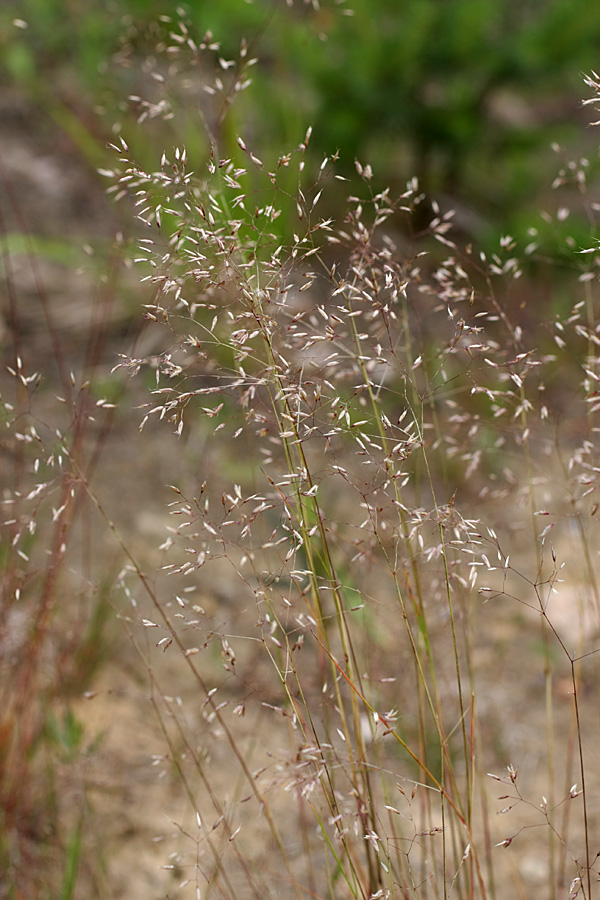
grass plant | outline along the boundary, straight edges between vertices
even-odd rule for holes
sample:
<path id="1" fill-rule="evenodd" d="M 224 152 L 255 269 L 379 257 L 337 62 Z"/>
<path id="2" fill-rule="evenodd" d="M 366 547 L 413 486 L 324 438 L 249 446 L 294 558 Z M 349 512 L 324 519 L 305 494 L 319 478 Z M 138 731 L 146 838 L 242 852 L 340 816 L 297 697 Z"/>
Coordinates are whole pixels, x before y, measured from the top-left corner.
<path id="1" fill-rule="evenodd" d="M 83 471 L 91 482 L 110 433 L 115 405 L 98 398 L 96 378 L 111 318 L 112 291 L 107 258 L 91 260 L 103 274 L 98 289 L 73 324 L 46 284 L 47 266 L 55 265 L 67 273 L 73 253 L 67 242 L 32 234 L 32 224 L 7 166 L 0 166 L 3 201 L 0 269 L 3 287 L 3 349 L 6 364 L 0 381 L 2 432 L 0 472 L 2 494 L 0 625 L 0 897 L 74 896 L 88 807 L 82 770 L 93 743 L 73 709 L 91 683 L 107 651 L 111 622 L 109 557 L 97 564 L 90 505 L 76 473 Z M 72 350 L 72 331 L 78 329 L 76 355 Z M 114 280 L 121 263 L 113 256 Z"/>
<path id="2" fill-rule="evenodd" d="M 358 178 L 341 217 L 319 215 L 338 177 L 334 152 L 312 173 L 306 162 L 311 130 L 290 150 L 263 161 L 243 134 L 219 152 L 229 108 L 249 82 L 247 44 L 236 59 L 214 66 L 216 42 L 175 21 L 165 53 L 176 86 L 198 84 L 184 66 L 207 56 L 203 86 L 210 101 L 197 118 L 207 129 L 192 158 L 183 146 L 157 150 L 155 168 L 145 167 L 115 128 L 113 168 L 103 170 L 117 199 L 131 202 L 139 235 L 132 256 L 140 269 L 152 349 L 120 353 L 113 377 L 132 376 L 118 405 L 140 395 L 136 379 L 147 374 L 140 417 L 141 442 L 155 447 L 167 431 L 171 498 L 159 545 L 141 554 L 94 482 L 115 404 L 91 399 L 85 380 L 70 374 L 51 308 L 39 291 L 56 362 L 60 412 L 36 411 L 40 381 L 18 343 L 18 305 L 8 293 L 15 339 L 3 405 L 7 442 L 2 607 L 4 683 L 0 732 L 1 860 L 17 897 L 27 852 L 45 836 L 26 832 L 38 803 L 36 753 L 57 743 L 71 759 L 83 737 L 68 707 L 55 711 L 102 642 L 103 613 L 87 614 L 97 633 L 72 623 L 73 572 L 82 573 L 91 607 L 103 600 L 91 549 L 74 526 L 85 510 L 113 541 L 122 564 L 110 596 L 142 666 L 149 701 L 164 743 L 149 749 L 156 775 L 173 789 L 159 863 L 174 874 L 168 896 L 208 898 L 479 898 L 595 896 L 597 877 L 597 659 L 600 603 L 595 543 L 598 479 L 598 265 L 595 237 L 583 248 L 569 306 L 558 314 L 536 302 L 521 263 L 537 251 L 505 235 L 491 258 L 454 237 L 452 216 L 427 199 L 433 214 L 423 228 L 424 197 L 414 179 L 397 199 L 378 185 L 370 166 L 356 162 Z M 77 871 L 85 839 L 85 802 L 65 827 L 59 895 L 77 897 Z M 132 98 L 144 127 L 172 114 L 172 106 L 155 94 Z M 593 230 L 596 216 L 582 165 L 571 170 Z M 86 359 L 92 371 L 100 358 L 100 310 Z M 10 651 L 7 641 L 24 609 L 23 641 Z M 556 219 L 564 223 L 566 206 L 557 204 Z M 597 76 L 587 82 L 599 100 Z"/>
<path id="3" fill-rule="evenodd" d="M 377 188 L 371 168 L 357 163 L 360 185 L 341 222 L 318 216 L 319 201 L 336 171 L 334 158 L 325 158 L 315 178 L 304 170 L 310 130 L 296 148 L 264 164 L 241 136 L 232 158 L 222 159 L 214 142 L 209 158 L 189 160 L 183 146 L 163 154 L 155 172 L 140 167 L 123 139 L 115 143 L 114 191 L 132 196 L 144 233 L 137 256 L 155 293 L 145 315 L 165 328 L 163 350 L 152 357 L 124 357 L 117 367 L 135 373 L 149 367 L 156 381 L 141 418 L 142 430 L 161 419 L 182 440 L 189 468 L 179 466 L 163 548 L 166 595 L 160 596 L 131 553 L 124 581 L 137 578 L 147 595 L 146 610 L 130 623 L 130 633 L 145 662 L 169 753 L 190 800 L 191 822 L 182 823 L 177 865 L 200 896 L 437 897 L 498 897 L 529 892 L 527 856 L 542 873 L 544 896 L 592 896 L 595 875 L 586 772 L 583 672 L 595 662 L 595 564 L 590 543 L 595 509 L 595 247 L 581 268 L 579 295 L 564 319 L 543 315 L 520 294 L 521 265 L 515 240 L 506 236 L 491 259 L 452 240 L 452 217 L 436 208 L 425 232 L 406 237 L 424 199 L 415 180 L 397 200 Z M 528 713 L 524 719 L 509 709 L 514 699 L 491 665 L 501 627 Z M 181 686 L 177 704 L 159 676 L 162 656 L 180 656 L 195 697 L 192 709 Z M 553 535 L 575 528 L 585 572 L 573 572 L 570 589 L 561 585 L 565 565 Z M 581 629 L 553 620 L 557 596 L 581 589 Z M 535 739 L 531 800 L 514 759 Z M 207 615 L 203 601 L 221 580 L 226 598 Z M 273 226 L 284 209 L 296 218 L 289 240 Z M 556 710 L 559 679 L 566 679 L 571 713 Z M 223 766 L 228 774 L 222 796 L 212 788 Z M 217 676 L 210 648 L 219 647 L 223 671 Z M 517 863 L 505 862 L 533 834 Z M 202 49 L 185 33 L 193 56 Z M 226 90 L 219 77 L 211 94 Z"/>

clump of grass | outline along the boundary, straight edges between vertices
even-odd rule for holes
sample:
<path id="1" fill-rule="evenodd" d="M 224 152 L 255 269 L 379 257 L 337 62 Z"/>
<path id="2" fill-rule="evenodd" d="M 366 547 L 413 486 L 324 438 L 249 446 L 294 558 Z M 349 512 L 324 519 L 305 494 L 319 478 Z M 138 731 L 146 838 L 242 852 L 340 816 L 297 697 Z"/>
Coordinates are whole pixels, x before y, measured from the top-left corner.
<path id="1" fill-rule="evenodd" d="M 88 807 L 85 786 L 78 763 L 89 750 L 90 741 L 74 711 L 73 699 L 87 689 L 103 657 L 109 613 L 110 565 L 104 558 L 101 570 L 94 557 L 95 532 L 79 472 L 91 480 L 110 430 L 114 406 L 95 395 L 95 378 L 109 322 L 110 289 L 103 288 L 90 300 L 88 332 L 83 313 L 79 325 L 83 352 L 77 365 L 66 346 L 70 329 L 48 295 L 43 274 L 44 242 L 34 240 L 8 169 L 2 168 L 0 177 L 7 200 L 5 226 L 14 221 L 14 229 L 2 234 L 2 276 L 7 299 L 4 347 L 7 362 L 0 377 L 2 528 L 0 535 L 0 845 L 1 897 L 38 896 L 47 891 L 66 898 L 73 896 L 85 838 L 81 836 Z M 32 339 L 26 315 L 43 319 L 48 343 Z M 35 291 L 22 290 L 24 270 L 35 287 Z"/>
<path id="2" fill-rule="evenodd" d="M 452 216 L 436 208 L 425 233 L 406 238 L 423 198 L 413 181 L 398 200 L 376 187 L 371 167 L 357 164 L 360 185 L 341 222 L 319 216 L 319 205 L 336 171 L 332 156 L 311 179 L 304 168 L 310 130 L 294 149 L 265 164 L 242 137 L 228 159 L 214 142 L 208 159 L 189 159 L 183 146 L 158 155 L 155 171 L 142 169 L 123 138 L 115 142 L 114 192 L 132 196 L 143 231 L 137 254 L 153 293 L 144 315 L 164 327 L 164 343 L 153 357 L 122 357 L 117 369 L 151 372 L 155 383 L 141 416 L 142 430 L 161 420 L 181 438 L 181 456 L 173 460 L 171 519 L 162 547 L 164 581 L 146 576 L 132 553 L 121 584 L 132 605 L 129 632 L 143 659 L 167 747 L 162 765 L 173 768 L 190 801 L 171 862 L 201 895 L 359 897 L 503 897 L 515 892 L 591 896 L 596 874 L 590 827 L 594 803 L 586 781 L 594 731 L 587 708 L 594 690 L 583 687 L 595 667 L 598 603 L 593 536 L 596 486 L 596 252 L 582 259 L 579 294 L 566 314 L 555 318 L 521 293 L 519 247 L 507 236 L 491 259 L 452 240 Z M 558 604 L 567 593 L 579 597 L 580 623 L 561 619 Z M 185 32 L 194 57 L 204 49 Z M 583 564 L 570 571 L 574 551 Z"/>
<path id="3" fill-rule="evenodd" d="M 152 351 L 121 355 L 116 370 L 149 377 L 139 424 L 149 448 L 165 428 L 179 437 L 170 461 L 172 500 L 163 542 L 142 561 L 110 517 L 110 505 L 92 481 L 113 416 L 113 402 L 91 397 L 89 384 L 103 347 L 104 306 L 93 321 L 83 376 L 71 375 L 53 314 L 40 284 L 40 303 L 49 325 L 60 403 L 49 407 L 36 368 L 20 340 L 18 303 L 8 276 L 12 358 L 1 398 L 5 426 L 3 572 L 0 618 L 3 711 L 0 720 L 1 862 L 14 895 L 40 889 L 27 874 L 47 851 L 63 897 L 75 896 L 88 804 L 63 809 L 57 759 L 71 761 L 84 747 L 84 734 L 70 707 L 71 690 L 82 690 L 101 656 L 109 579 L 95 565 L 91 507 L 99 511 L 125 559 L 114 600 L 142 664 L 165 745 L 152 758 L 158 775 L 173 786 L 175 831 L 164 858 L 181 896 L 382 898 L 423 897 L 594 896 L 595 680 L 600 602 L 594 541 L 597 482 L 597 247 L 578 257 L 572 300 L 557 311 L 541 308 L 520 262 L 538 251 L 505 236 L 491 258 L 455 240 L 451 215 L 425 199 L 413 180 L 398 199 L 379 187 L 370 166 L 356 163 L 358 179 L 341 218 L 320 212 L 338 178 L 335 153 L 309 172 L 310 128 L 292 149 L 259 159 L 248 136 L 233 137 L 227 130 L 229 107 L 249 83 L 254 60 L 243 42 L 237 60 L 220 60 L 217 40 L 163 18 L 165 60 L 153 59 L 153 96 L 131 98 L 143 128 L 164 118 L 175 128 L 179 104 L 201 87 L 209 100 L 198 116 L 205 130 L 192 149 L 158 150 L 150 171 L 125 135 L 114 138 L 118 161 L 108 175 L 116 198 L 131 197 L 141 235 L 134 255 L 148 296 L 143 315 L 153 328 Z M 557 188 L 574 182 L 595 225 L 582 162 L 560 173 Z M 87 611 L 88 629 L 75 611 L 77 597 Z M 568 220 L 562 203 L 554 218 Z"/>

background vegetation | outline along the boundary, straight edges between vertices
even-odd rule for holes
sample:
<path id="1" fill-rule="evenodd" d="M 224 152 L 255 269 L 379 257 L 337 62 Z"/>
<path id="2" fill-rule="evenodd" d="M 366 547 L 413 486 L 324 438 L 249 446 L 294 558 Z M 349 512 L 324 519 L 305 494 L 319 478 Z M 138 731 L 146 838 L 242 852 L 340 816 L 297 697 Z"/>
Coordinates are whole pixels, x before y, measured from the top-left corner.
<path id="1" fill-rule="evenodd" d="M 342 169 L 352 173 L 355 158 L 373 165 L 381 184 L 396 189 L 416 174 L 425 192 L 464 209 L 463 223 L 469 237 L 484 241 L 501 229 L 526 228 L 538 214 L 540 199 L 555 176 L 556 162 L 549 145 L 586 146 L 583 130 L 588 121 L 578 113 L 582 74 L 594 69 L 600 32 L 600 12 L 582 0 L 534 0 L 509 7 L 500 0 L 408 0 L 400 5 L 390 0 L 314 4 L 226 0 L 217 4 L 196 0 L 185 8 L 198 32 L 212 31 L 220 39 L 222 58 L 233 59 L 244 37 L 262 63 L 253 73 L 255 85 L 227 116 L 226 156 L 238 131 L 250 132 L 257 152 L 266 159 L 299 141 L 310 123 L 315 128 L 311 151 L 318 166 L 324 156 L 339 152 Z M 17 87 L 59 121 L 94 156 L 96 133 L 121 114 L 128 86 L 117 62 L 125 44 L 131 61 L 160 44 L 162 4 L 139 0 L 91 3 L 27 0 L 2 5 L 2 80 Z M 13 27 L 16 15 L 28 22 L 27 30 Z M 108 113 L 101 126 L 96 118 L 99 105 Z M 192 115 L 187 129 L 201 141 Z"/>

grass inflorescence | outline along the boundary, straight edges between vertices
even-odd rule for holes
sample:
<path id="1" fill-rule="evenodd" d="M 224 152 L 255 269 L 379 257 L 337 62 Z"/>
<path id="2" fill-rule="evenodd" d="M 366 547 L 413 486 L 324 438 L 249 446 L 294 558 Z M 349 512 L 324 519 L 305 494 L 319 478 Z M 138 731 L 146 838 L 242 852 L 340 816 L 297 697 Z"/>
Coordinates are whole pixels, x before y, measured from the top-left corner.
<path id="1" fill-rule="evenodd" d="M 379 186 L 370 165 L 361 165 L 343 214 L 320 214 L 338 177 L 334 153 L 313 172 L 306 163 L 311 130 L 289 151 L 261 160 L 247 136 L 224 137 L 229 107 L 250 82 L 246 43 L 238 60 L 213 62 L 219 45 L 174 22 L 168 76 L 208 88 L 204 137 L 191 157 L 183 146 L 157 151 L 154 170 L 142 163 L 118 129 L 112 148 L 117 161 L 103 172 L 116 198 L 130 201 L 139 235 L 132 255 L 142 274 L 145 329 L 134 349 L 120 354 L 112 373 L 134 375 L 118 404 L 137 398 L 141 446 L 169 455 L 170 495 L 157 546 L 142 551 L 117 523 L 91 476 L 99 459 L 89 431 L 94 420 L 82 386 L 58 365 L 67 425 L 44 438 L 30 416 L 38 382 L 15 356 L 16 405 L 4 404 L 7 429 L 14 441 L 15 490 L 4 502 L 16 511 L 6 522 L 4 616 L 20 608 L 23 585 L 40 584 L 0 730 L 3 802 L 9 835 L 31 800 L 19 790 L 39 737 L 53 727 L 68 751 L 82 739 L 68 711 L 60 727 L 46 714 L 43 672 L 63 682 L 83 675 L 41 662 L 57 607 L 77 505 L 90 504 L 124 562 L 111 590 L 112 602 L 139 657 L 162 744 L 151 750 L 156 776 L 173 787 L 164 865 L 175 874 L 168 896 L 382 898 L 474 898 L 594 896 L 596 865 L 595 682 L 600 600 L 594 539 L 598 466 L 597 249 L 594 242 L 567 258 L 576 271 L 569 303 L 542 307 L 524 270 L 539 248 L 505 235 L 491 258 L 456 236 L 452 214 L 424 197 L 414 179 L 397 199 Z M 45 495 L 56 496 L 44 523 L 49 539 L 32 571 L 27 546 Z M 83 819 L 73 820 L 62 893 L 73 895 Z M 141 127 L 174 112 L 165 98 L 135 95 Z M 592 226 L 596 215 L 581 165 L 571 171 Z M 97 636 L 81 635 L 72 660 L 88 659 L 104 620 L 97 614 Z M 59 469 L 30 489 L 25 473 L 30 457 L 34 472 Z M 114 404 L 99 399 L 94 407 L 108 413 Z M 561 204 L 555 218 L 564 223 L 569 210 Z M 565 173 L 555 186 L 570 190 Z"/>

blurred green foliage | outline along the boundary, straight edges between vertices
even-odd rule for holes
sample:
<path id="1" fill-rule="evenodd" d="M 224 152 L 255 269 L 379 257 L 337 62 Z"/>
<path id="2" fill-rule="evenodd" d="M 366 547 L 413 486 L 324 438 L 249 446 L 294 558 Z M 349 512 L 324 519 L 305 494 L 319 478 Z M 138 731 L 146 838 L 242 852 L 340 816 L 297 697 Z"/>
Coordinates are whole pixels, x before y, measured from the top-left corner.
<path id="1" fill-rule="evenodd" d="M 230 128 L 250 136 L 256 153 L 276 156 L 298 144 L 310 123 L 314 128 L 312 147 L 316 164 L 337 150 L 347 174 L 356 160 L 373 163 L 378 180 L 396 190 L 415 174 L 427 192 L 464 204 L 471 214 L 471 230 L 523 218 L 523 209 L 538 202 L 540 188 L 552 180 L 556 166 L 548 144 L 582 134 L 576 111 L 584 89 L 580 74 L 596 67 L 600 28 L 600 5 L 584 0 L 523 0 L 517 4 L 492 0 L 322 0 L 320 6 L 297 0 L 290 6 L 283 0 L 190 0 L 184 7 L 200 38 L 208 28 L 220 42 L 223 58 L 237 58 L 242 36 L 250 41 L 250 53 L 262 61 L 253 71 L 254 84 L 235 105 Z M 35 95 L 50 91 L 78 93 L 93 105 L 101 91 L 103 103 L 114 72 L 113 57 L 124 31 L 133 21 L 156 22 L 179 7 L 156 0 L 9 0 L 0 13 L 0 79 L 17 83 Z M 27 29 L 12 24 L 17 17 L 27 23 Z"/>

